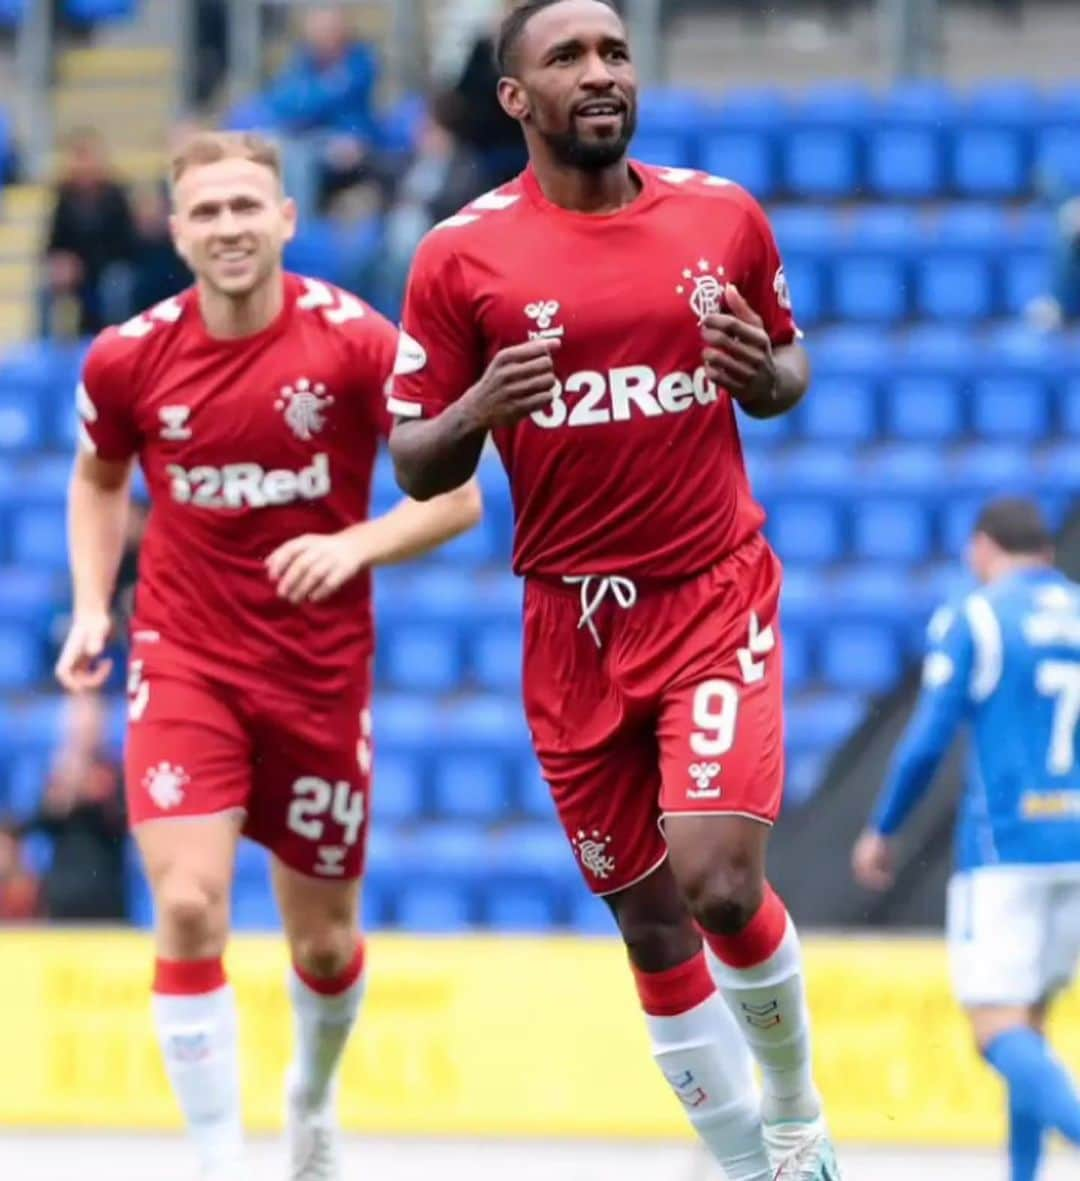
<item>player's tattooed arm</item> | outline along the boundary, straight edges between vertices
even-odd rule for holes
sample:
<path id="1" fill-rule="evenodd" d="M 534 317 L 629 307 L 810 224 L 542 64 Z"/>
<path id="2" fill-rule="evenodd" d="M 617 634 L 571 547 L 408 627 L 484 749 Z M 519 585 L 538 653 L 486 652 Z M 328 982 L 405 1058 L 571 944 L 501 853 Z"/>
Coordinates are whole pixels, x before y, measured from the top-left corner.
<path id="1" fill-rule="evenodd" d="M 423 501 L 461 486 L 475 474 L 487 433 L 498 427 L 511 426 L 550 405 L 555 393 L 556 379 L 552 355 L 559 342 L 541 339 L 514 346 L 497 352 L 482 378 L 456 401 L 432 419 L 397 420 L 390 437 L 390 449 L 399 486 L 413 499 Z"/>
<path id="2" fill-rule="evenodd" d="M 760 317 L 750 306 L 737 288 L 729 284 L 725 291 L 725 301 L 730 312 L 708 315 L 703 328 L 704 345 L 703 359 L 710 378 L 728 390 L 747 414 L 757 418 L 772 418 L 786 413 L 795 407 L 805 394 L 810 381 L 810 363 L 805 349 L 797 343 L 774 347 Z"/>

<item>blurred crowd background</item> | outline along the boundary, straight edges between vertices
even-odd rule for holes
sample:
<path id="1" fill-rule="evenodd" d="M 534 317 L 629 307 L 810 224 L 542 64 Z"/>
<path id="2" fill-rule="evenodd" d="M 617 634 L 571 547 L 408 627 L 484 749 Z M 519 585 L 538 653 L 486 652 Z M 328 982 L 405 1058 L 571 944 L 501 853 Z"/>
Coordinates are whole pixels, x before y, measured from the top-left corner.
<path id="1" fill-rule="evenodd" d="M 823 925 L 926 924 L 940 921 L 957 759 L 918 824 L 894 895 L 871 901 L 849 882 L 846 857 L 909 707 L 925 624 L 933 608 L 964 585 L 963 549 L 976 509 L 1005 490 L 1036 495 L 1061 535 L 1061 562 L 1080 570 L 1080 171 L 1080 7 L 1065 0 L 627 0 L 644 90 L 636 156 L 672 168 L 702 168 L 744 183 L 770 210 L 785 257 L 796 309 L 816 362 L 816 386 L 795 416 L 745 426 L 747 461 L 788 575 L 784 602 L 789 723 L 787 815 L 776 836 L 774 876 L 799 919 Z M 73 394 L 87 337 L 188 285 L 168 240 L 168 147 L 196 126 L 271 129 L 283 142 L 287 183 L 304 219 L 286 260 L 292 269 L 346 286 L 396 319 L 412 253 L 426 229 L 523 167 L 521 135 L 496 105 L 492 34 L 507 5 L 495 0 L 358 0 L 337 7 L 263 0 L 0 0 L 0 921 L 149 921 L 149 901 L 125 839 L 120 760 L 123 660 L 106 697 L 63 702 L 49 681 L 68 606 L 62 502 L 74 438 Z M 379 573 L 374 827 L 365 904 L 370 925 L 444 931 L 470 928 L 610 930 L 606 912 L 585 895 L 529 749 L 519 701 L 519 588 L 507 570 L 511 518 L 501 470 L 485 460 L 486 521 L 424 564 Z M 247 848 L 239 865 L 234 915 L 239 928 L 275 926 L 261 852 Z M 135 513 L 116 602 L 119 636 L 129 607 L 145 510 Z M 378 467 L 372 509 L 383 512 L 398 496 L 386 459 Z"/>

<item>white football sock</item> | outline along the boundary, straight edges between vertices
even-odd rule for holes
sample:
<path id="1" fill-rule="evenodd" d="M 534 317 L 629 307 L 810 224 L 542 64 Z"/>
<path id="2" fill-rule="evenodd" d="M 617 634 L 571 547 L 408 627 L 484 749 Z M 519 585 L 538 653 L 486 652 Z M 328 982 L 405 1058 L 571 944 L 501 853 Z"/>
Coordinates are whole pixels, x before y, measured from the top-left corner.
<path id="1" fill-rule="evenodd" d="M 332 995 L 323 994 L 309 987 L 293 969 L 289 975 L 288 987 L 294 1015 L 295 1046 L 293 1062 L 288 1075 L 292 1098 L 312 1110 L 321 1108 L 329 1097 L 331 1085 L 350 1034 L 358 1016 L 364 992 L 364 975 L 360 975 L 342 991 Z"/>
<path id="2" fill-rule="evenodd" d="M 723 1000 L 715 993 L 692 1009 L 676 1016 L 645 1015 L 656 1061 L 678 1096 L 694 1128 L 716 1161 L 722 1166 L 729 1181 L 771 1181 L 772 1175 L 762 1136 L 762 1127 L 750 1056 L 735 1021 Z"/>
<path id="3" fill-rule="evenodd" d="M 781 944 L 767 960 L 750 968 L 735 968 L 719 959 L 709 946 L 705 947 L 710 970 L 761 1069 L 763 1086 L 762 1109 L 765 1122 L 812 1121 L 821 1115 L 821 1099 L 813 1083 L 809 1015 L 802 972 L 801 949 L 797 933 L 789 915 Z"/>
<path id="4" fill-rule="evenodd" d="M 229 984 L 207 993 L 190 995 L 154 994 L 153 1014 L 167 1072 L 204 1172 L 239 1170 L 243 1160 L 243 1140 L 238 1043 L 238 1024 L 234 993 Z"/>

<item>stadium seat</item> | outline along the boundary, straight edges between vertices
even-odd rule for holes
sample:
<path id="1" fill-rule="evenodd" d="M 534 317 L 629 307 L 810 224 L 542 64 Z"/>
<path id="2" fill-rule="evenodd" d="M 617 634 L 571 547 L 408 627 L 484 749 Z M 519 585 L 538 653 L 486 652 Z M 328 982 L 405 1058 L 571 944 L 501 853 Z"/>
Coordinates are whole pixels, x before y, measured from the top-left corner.
<path id="1" fill-rule="evenodd" d="M 15 563 L 33 567 L 61 571 L 67 569 L 67 552 L 64 508 L 58 506 L 54 508 L 30 507 L 17 511 L 14 516 L 11 544 L 11 558 Z"/>
<path id="2" fill-rule="evenodd" d="M 881 117 L 889 122 L 897 124 L 911 123 L 937 126 L 943 128 L 949 128 L 957 116 L 957 102 L 954 88 L 944 79 L 900 79 L 884 95 L 879 105 Z"/>
<path id="3" fill-rule="evenodd" d="M 741 418 L 739 425 L 740 434 L 748 452 L 758 452 L 790 441 L 793 434 L 793 416 L 782 415 L 767 419 L 752 419 L 748 417 Z"/>
<path id="4" fill-rule="evenodd" d="M 905 374 L 946 376 L 958 381 L 969 380 L 973 369 L 979 366 L 986 349 L 973 338 L 968 327 L 961 324 L 924 323 L 913 327 L 894 348 L 890 363 L 892 373 L 900 372 Z"/>
<path id="5" fill-rule="evenodd" d="M 404 882 L 396 901 L 396 925 L 407 931 L 429 934 L 437 934 L 461 932 L 472 926 L 475 913 L 471 897 L 468 893 L 450 883 L 424 882 Z"/>
<path id="6" fill-rule="evenodd" d="M 240 931 L 278 931 L 281 926 L 280 916 L 272 895 L 266 887 L 247 883 L 239 883 L 233 890 L 231 912 L 231 920 L 233 928 Z"/>
<path id="7" fill-rule="evenodd" d="M 798 808 L 811 799 L 821 785 L 828 756 L 817 752 L 810 751 L 801 753 L 787 760 L 784 791 L 784 807 Z"/>
<path id="8" fill-rule="evenodd" d="M 70 20 L 84 24 L 95 24 L 101 22 L 127 20 L 135 15 L 138 0 L 64 0 L 64 11 Z"/>
<path id="9" fill-rule="evenodd" d="M 609 907 L 601 900 L 583 890 L 573 898 L 570 909 L 569 926 L 577 936 L 596 936 L 608 938 L 618 935 L 618 929 Z"/>
<path id="10" fill-rule="evenodd" d="M 1080 186 L 1080 126 L 1067 125 L 1044 128 L 1038 135 L 1036 150 L 1036 168 L 1040 175 L 1052 180 L 1058 187 L 1075 189 Z"/>
<path id="11" fill-rule="evenodd" d="M 895 372 L 895 348 L 889 339 L 855 326 L 842 326 L 815 332 L 807 342 L 814 361 L 815 373 L 819 376 L 836 375 L 859 376 L 877 383 Z"/>
<path id="12" fill-rule="evenodd" d="M 0 455 L 8 456 L 28 453 L 41 448 L 44 444 L 42 405 L 34 391 L 6 382 L 0 389 Z"/>
<path id="13" fill-rule="evenodd" d="M 945 176 L 941 139 L 936 129 L 914 126 L 882 126 L 871 131 L 867 148 L 867 189 L 875 195 L 889 199 L 924 199 L 938 195 L 943 188 Z"/>
<path id="14" fill-rule="evenodd" d="M 420 818 L 425 813 L 424 788 L 425 769 L 423 759 L 403 752 L 381 752 L 379 748 L 379 734 L 375 732 L 375 754 L 371 809 L 377 823 L 410 821 Z"/>
<path id="15" fill-rule="evenodd" d="M 940 518 L 941 552 L 946 559 L 951 555 L 958 558 L 964 553 L 971 536 L 974 524 L 983 503 L 981 498 L 958 496 L 949 496 L 941 506 Z"/>
<path id="16" fill-rule="evenodd" d="M 531 751 L 518 759 L 516 780 L 515 805 L 524 817 L 535 820 L 553 821 L 555 810 L 549 787 L 543 777 L 535 757 Z"/>
<path id="17" fill-rule="evenodd" d="M 933 551 L 933 538 L 929 516 L 919 501 L 899 498 L 876 500 L 864 500 L 852 506 L 853 522 L 853 551 L 859 558 L 870 561 L 912 564 L 927 560 Z"/>
<path id="18" fill-rule="evenodd" d="M 522 661 L 521 631 L 519 626 L 495 625 L 484 628 L 472 637 L 469 670 L 472 678 L 482 689 L 513 694 L 517 694 L 521 689 Z"/>
<path id="19" fill-rule="evenodd" d="M 1076 376 L 1065 382 L 1060 392 L 1059 401 L 1059 416 L 1060 428 L 1066 435 L 1071 436 L 1075 439 L 1080 439 L 1080 376 Z"/>
<path id="20" fill-rule="evenodd" d="M 767 532 L 775 548 L 784 556 L 786 561 L 819 564 L 837 561 L 843 555 L 845 540 L 842 519 L 837 509 L 826 501 L 815 501 L 804 498 L 785 499 L 773 504 L 767 526 Z"/>
<path id="21" fill-rule="evenodd" d="M 1037 481 L 1042 488 L 1050 491 L 1056 498 L 1065 497 L 1070 507 L 1080 493 L 1080 441 L 1073 439 L 1062 439 L 1043 449 L 1037 467 Z M 1032 479 L 1029 483 L 1029 490 L 1034 490 L 1030 485 L 1036 482 Z M 1022 486 L 1017 478 L 1016 485 Z"/>
<path id="22" fill-rule="evenodd" d="M 44 634 L 62 605 L 66 592 L 62 577 L 45 571 L 26 569 L 14 566 L 0 567 L 0 621 L 7 623 L 16 623 L 27 629 L 34 629 Z"/>
<path id="23" fill-rule="evenodd" d="M 761 201 L 772 197 L 777 187 L 777 172 L 774 146 L 771 136 L 762 131 L 717 129 L 708 131 L 701 139 L 699 164 L 706 172 L 733 180 L 745 188 Z"/>
<path id="24" fill-rule="evenodd" d="M 10 760 L 7 780 L 6 805 L 8 810 L 16 819 L 23 820 L 34 814 L 39 808 L 49 773 L 49 759 L 44 751 L 23 751 L 15 752 Z"/>
<path id="25" fill-rule="evenodd" d="M 829 627 L 822 636 L 820 669 L 822 681 L 832 689 L 874 694 L 884 692 L 897 682 L 901 666 L 901 653 L 890 628 L 868 623 L 839 623 Z"/>
<path id="26" fill-rule="evenodd" d="M 850 196 L 859 186 L 857 141 L 855 135 L 847 129 L 835 127 L 796 127 L 785 135 L 782 147 L 782 171 L 784 187 L 795 197 L 831 199 Z"/>
<path id="27" fill-rule="evenodd" d="M 863 444 L 873 439 L 878 432 L 877 405 L 873 385 L 855 378 L 825 376 L 815 381 L 813 395 L 805 400 L 796 413 L 798 430 L 806 438 L 818 441 L 853 444 Z"/>
<path id="28" fill-rule="evenodd" d="M 864 702 L 859 695 L 847 693 L 815 694 L 805 698 L 798 697 L 788 705 L 785 730 L 789 749 L 797 755 L 805 751 L 828 752 L 834 750 L 849 736 L 861 719 L 865 710 Z"/>
<path id="29" fill-rule="evenodd" d="M 511 794 L 508 770 L 501 759 L 477 753 L 473 754 L 457 754 L 438 758 L 435 765 L 432 785 L 434 810 L 439 818 L 470 820 L 487 823 L 494 823 L 505 818 L 509 810 Z"/>
<path id="30" fill-rule="evenodd" d="M 794 315 L 799 325 L 804 328 L 814 326 L 829 315 L 822 267 L 814 259 L 789 255 L 785 260 L 785 272 L 788 280 Z"/>
<path id="31" fill-rule="evenodd" d="M 840 219 L 834 211 L 827 207 L 800 204 L 780 207 L 771 212 L 771 221 L 774 233 L 781 251 L 786 258 L 796 256 L 811 258 L 821 258 L 840 248 L 844 242 Z"/>
<path id="32" fill-rule="evenodd" d="M 1004 312 L 1013 316 L 1022 316 L 1033 300 L 1048 294 L 1051 288 L 1051 267 L 1048 249 L 1030 251 L 1026 250 L 1010 252 L 1002 261 L 1002 303 Z"/>
<path id="33" fill-rule="evenodd" d="M 784 628 L 783 643 L 783 666 L 785 687 L 789 691 L 800 691 L 806 688 L 814 678 L 815 672 L 812 656 L 811 638 L 808 629 L 796 626 Z"/>
<path id="34" fill-rule="evenodd" d="M 953 492 L 959 494 L 970 493 L 984 496 L 1007 493 L 1015 495 L 1029 493 L 1036 481 L 1036 474 L 1031 462 L 1030 445 L 1022 442 L 1014 446 L 991 443 L 975 443 L 963 448 L 953 457 L 942 473 L 942 478 L 951 483 Z M 1070 474 L 1062 470 L 1060 478 Z"/>
<path id="35" fill-rule="evenodd" d="M 673 131 L 653 131 L 643 127 L 635 136 L 631 149 L 632 156 L 644 163 L 662 167 L 681 168 L 695 167 L 695 162 L 691 144 L 687 135 Z"/>
<path id="36" fill-rule="evenodd" d="M 26 12 L 28 0 L 0 0 L 0 27 L 12 28 L 20 24 Z"/>
<path id="37" fill-rule="evenodd" d="M 856 323 L 891 324 L 902 320 L 908 312 L 908 302 L 904 268 L 896 259 L 854 254 L 838 259 L 834 265 L 832 303 L 834 314 L 840 319 Z"/>
<path id="38" fill-rule="evenodd" d="M 928 319 L 941 322 L 974 321 L 985 319 L 994 312 L 995 303 L 992 271 L 988 262 L 980 256 L 930 256 L 916 266 L 916 302 L 918 313 Z"/>
<path id="39" fill-rule="evenodd" d="M 1036 378 L 1010 377 L 985 377 L 975 382 L 971 394 L 973 424 L 976 434 L 989 440 L 1041 440 L 1048 434 L 1050 426 L 1049 400 L 1042 382 Z"/>
<path id="40" fill-rule="evenodd" d="M 998 255 L 1010 231 L 1010 223 L 1003 206 L 993 203 L 972 201 L 952 203 L 941 207 L 932 221 L 929 230 L 934 252 L 940 254 L 955 252 L 970 254 L 978 253 Z"/>
<path id="41" fill-rule="evenodd" d="M 916 256 L 924 246 L 925 232 L 918 209 L 904 205 L 880 205 L 872 204 L 853 211 L 848 227 L 849 237 L 847 245 L 853 253 L 886 254 L 904 259 Z"/>
<path id="42" fill-rule="evenodd" d="M 887 386 L 884 399 L 884 419 L 886 432 L 894 438 L 904 440 L 950 440 L 960 435 L 965 428 L 964 417 L 965 402 L 959 386 L 948 378 L 933 376 L 897 377 Z"/>
<path id="43" fill-rule="evenodd" d="M 1032 128 L 1039 123 L 1044 113 L 1045 99 L 1039 86 L 1028 78 L 994 78 L 974 83 L 963 98 L 963 117 L 975 122 Z"/>
<path id="44" fill-rule="evenodd" d="M 843 604 L 844 617 L 864 622 L 868 621 L 896 628 L 909 619 L 914 607 L 909 578 L 898 578 L 895 568 L 874 563 L 848 566 L 830 576 L 827 595 L 832 601 Z"/>
<path id="45" fill-rule="evenodd" d="M 458 637 L 454 630 L 435 624 L 385 626 L 381 646 L 380 677 L 397 689 L 436 692 L 446 692 L 459 686 L 463 678 L 463 668 Z"/>
<path id="46" fill-rule="evenodd" d="M 838 448 L 830 444 L 808 442 L 800 446 L 788 449 L 777 463 L 774 485 L 778 496 L 794 497 L 799 495 L 826 496 L 841 504 L 856 494 L 858 479 L 858 459 L 852 450 Z"/>
<path id="47" fill-rule="evenodd" d="M 559 924 L 560 916 L 556 899 L 529 886 L 492 882 L 483 891 L 481 909 L 481 921 L 486 926 L 500 931 L 540 932 L 549 930 Z"/>
<path id="48" fill-rule="evenodd" d="M 449 703 L 446 707 L 441 739 L 445 750 L 471 752 L 479 750 L 511 757 L 518 755 L 529 748 L 529 738 L 520 701 L 508 697 L 477 696 Z"/>
<path id="49" fill-rule="evenodd" d="M 549 897 L 554 907 L 566 896 L 579 879 L 578 869 L 569 843 L 558 825 L 550 823 L 525 823 L 502 829 L 485 845 L 485 869 L 491 881 L 531 886 Z"/>
<path id="50" fill-rule="evenodd" d="M 952 187 L 963 196 L 1004 198 L 1016 198 L 1030 187 L 1030 164 L 1024 138 L 1017 129 L 997 126 L 971 126 L 959 129 L 952 143 L 951 172 Z"/>
<path id="51" fill-rule="evenodd" d="M 21 624 L 0 624 L 0 692 L 21 692 L 31 689 L 43 681 L 47 675 L 44 647 L 39 636 Z"/>

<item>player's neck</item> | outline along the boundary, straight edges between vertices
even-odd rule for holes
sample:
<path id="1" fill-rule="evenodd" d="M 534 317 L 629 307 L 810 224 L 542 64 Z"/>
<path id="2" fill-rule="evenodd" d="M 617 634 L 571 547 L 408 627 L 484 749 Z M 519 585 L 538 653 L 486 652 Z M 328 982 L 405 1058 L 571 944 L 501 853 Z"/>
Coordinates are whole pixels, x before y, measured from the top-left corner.
<path id="1" fill-rule="evenodd" d="M 624 159 L 609 168 L 591 172 L 561 165 L 553 161 L 534 162 L 533 169 L 542 192 L 548 201 L 559 207 L 573 212 L 602 215 L 617 212 L 634 201 L 642 189 L 641 181 L 633 171 L 628 160 Z"/>
<path id="2" fill-rule="evenodd" d="M 200 312 L 208 336 L 220 340 L 234 340 L 256 335 L 270 326 L 281 313 L 284 303 L 284 278 L 279 272 L 241 299 L 231 298 L 200 283 L 197 287 Z"/>

